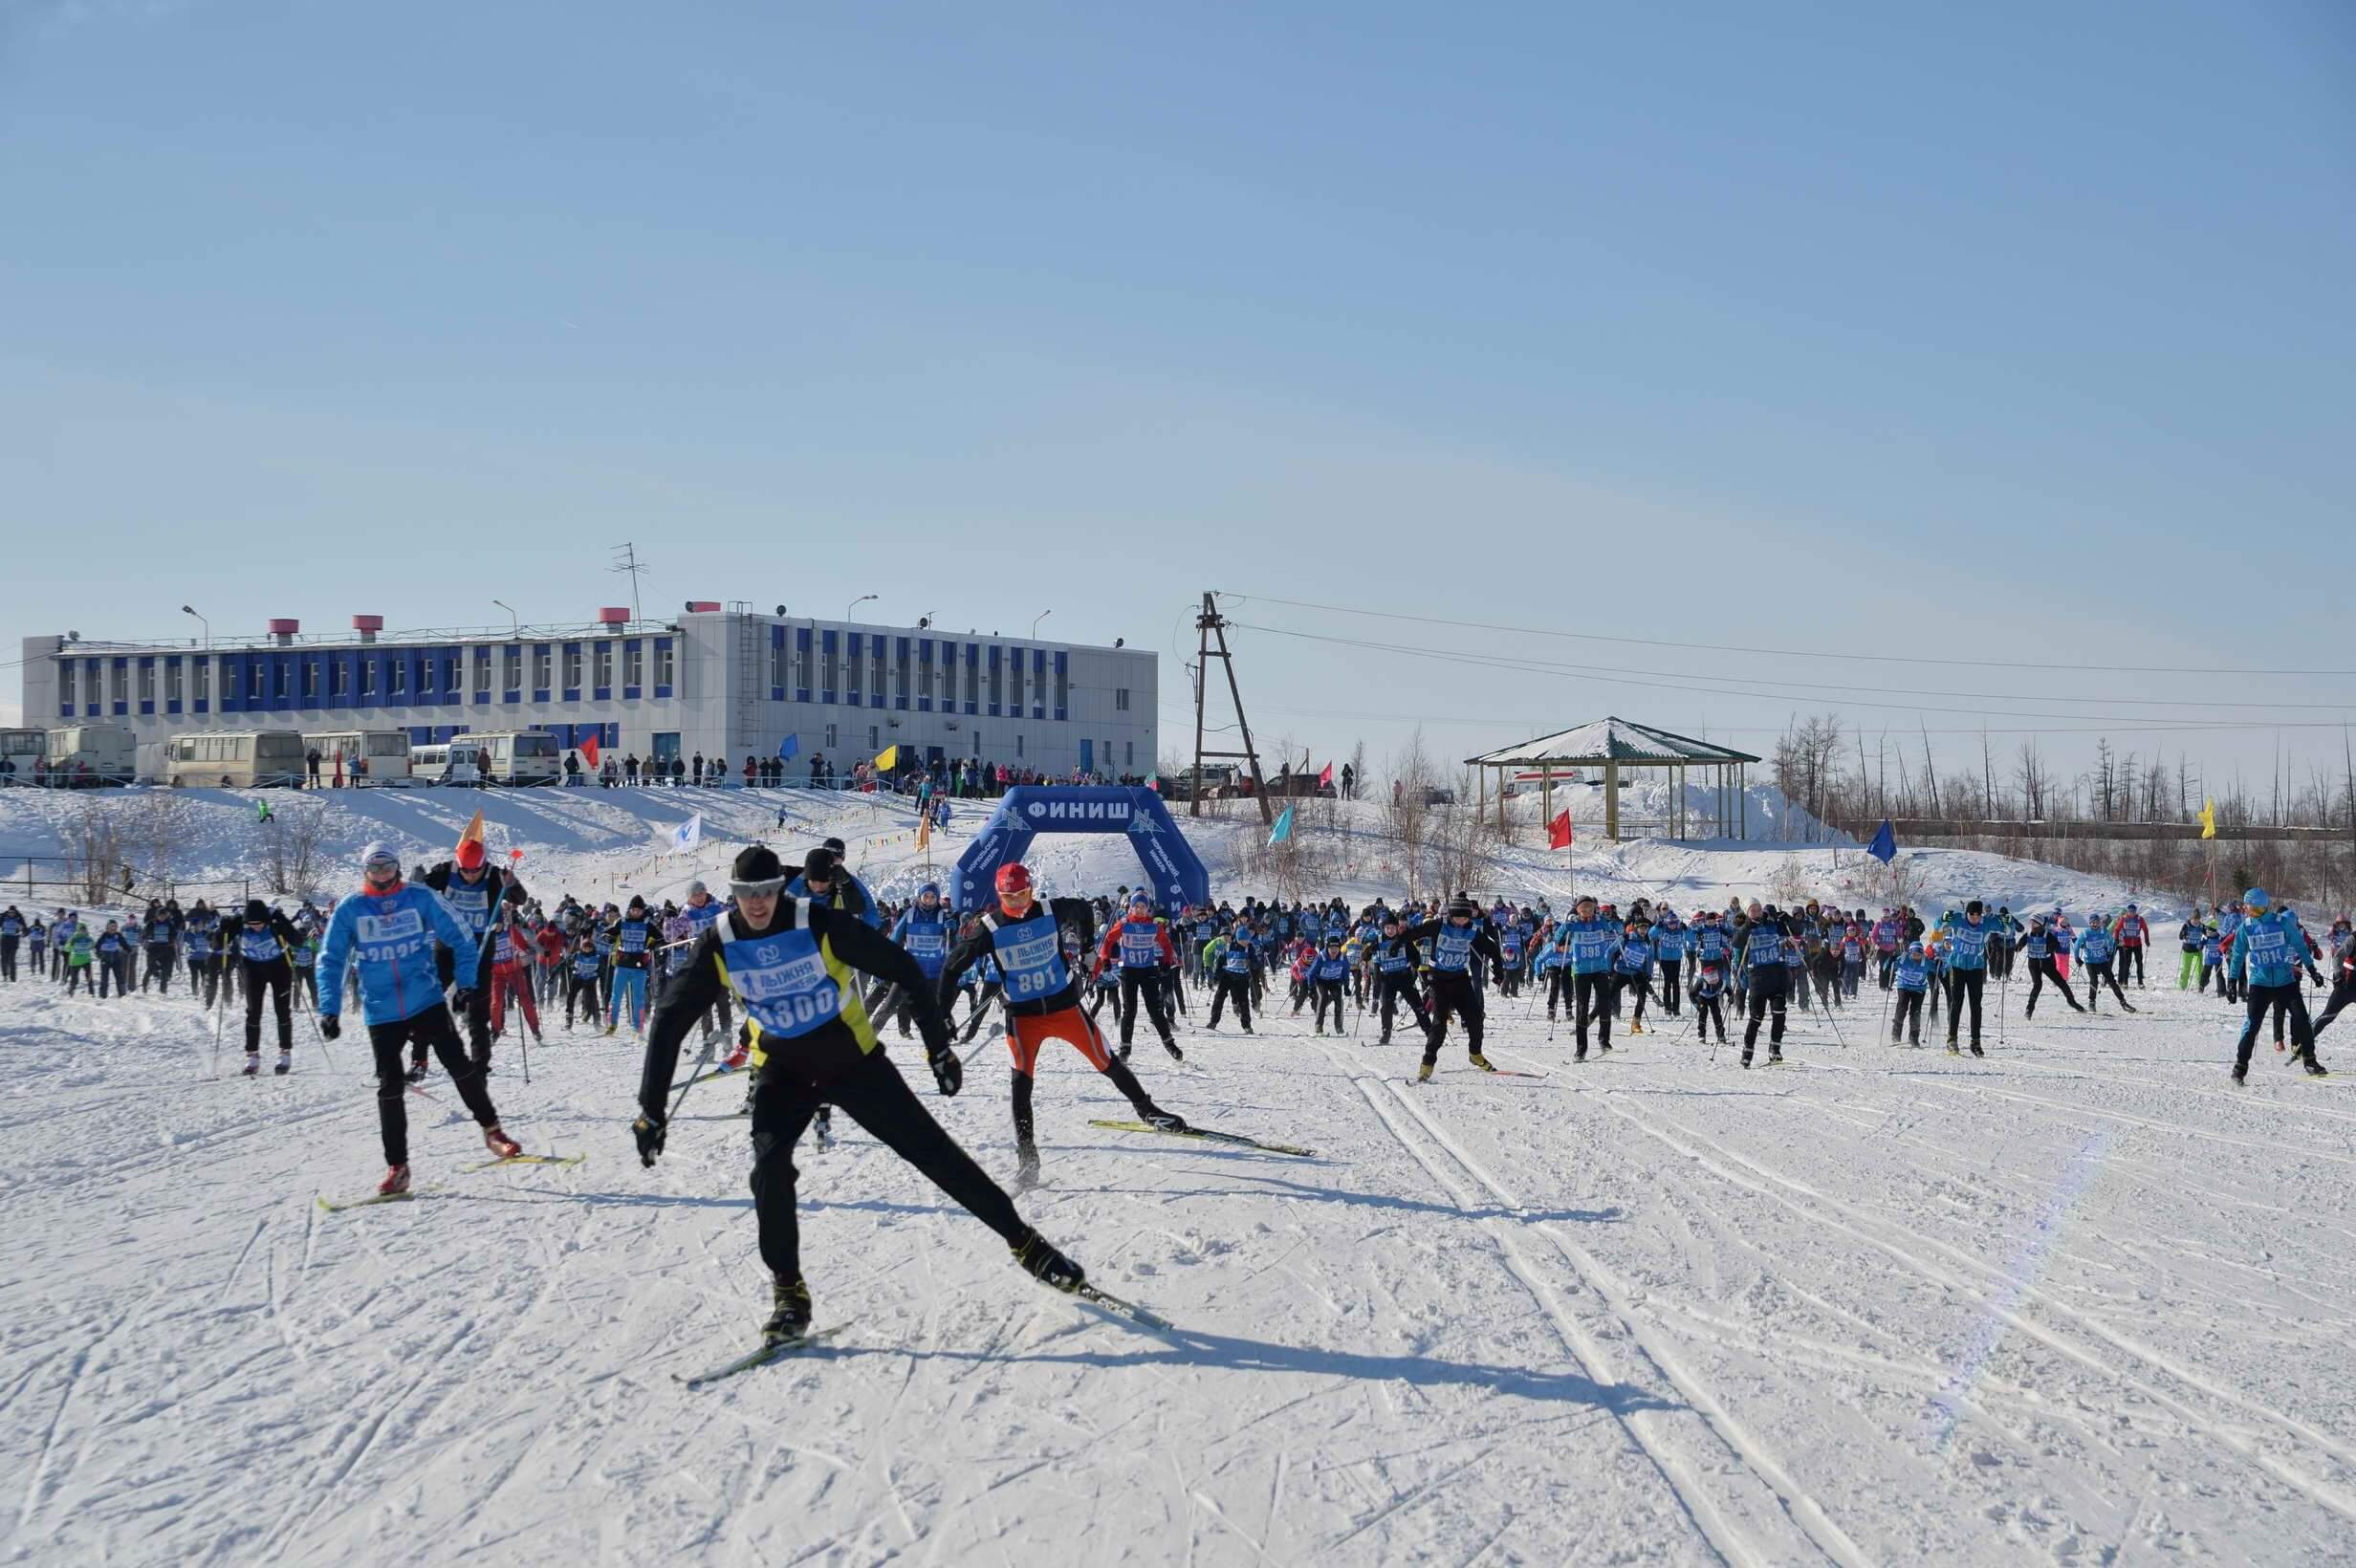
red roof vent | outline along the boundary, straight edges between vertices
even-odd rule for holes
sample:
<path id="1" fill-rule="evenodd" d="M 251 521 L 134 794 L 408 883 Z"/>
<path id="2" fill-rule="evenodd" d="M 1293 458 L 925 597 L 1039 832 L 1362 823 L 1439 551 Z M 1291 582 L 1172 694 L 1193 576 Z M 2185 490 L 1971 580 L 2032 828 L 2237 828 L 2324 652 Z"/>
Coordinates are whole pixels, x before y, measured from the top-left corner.
<path id="1" fill-rule="evenodd" d="M 380 615 L 364 615 L 357 614 L 352 617 L 352 624 L 355 630 L 360 633 L 360 640 L 364 642 L 373 642 L 383 625 L 383 618 Z"/>
<path id="2" fill-rule="evenodd" d="M 598 613 L 598 621 L 602 624 L 609 626 L 620 626 L 626 625 L 632 618 L 630 609 L 626 607 L 602 607 Z"/>
<path id="3" fill-rule="evenodd" d="M 294 619 L 282 619 L 274 618 L 268 621 L 268 630 L 278 644 L 282 646 L 291 645 L 299 630 L 299 621 Z"/>
<path id="4" fill-rule="evenodd" d="M 688 600 L 686 605 L 687 613 L 716 613 L 722 609 L 721 601 Z"/>

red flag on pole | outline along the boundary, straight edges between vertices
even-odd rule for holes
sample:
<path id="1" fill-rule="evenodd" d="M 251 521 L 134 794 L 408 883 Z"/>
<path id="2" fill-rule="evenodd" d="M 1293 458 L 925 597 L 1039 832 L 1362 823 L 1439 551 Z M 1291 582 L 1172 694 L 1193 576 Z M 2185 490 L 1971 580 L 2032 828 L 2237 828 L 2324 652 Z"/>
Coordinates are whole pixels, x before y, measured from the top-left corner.
<path id="1" fill-rule="evenodd" d="M 599 765 L 599 744 L 597 735 L 593 733 L 582 738 L 578 745 L 578 749 L 587 767 L 595 770 Z"/>
<path id="2" fill-rule="evenodd" d="M 1558 850 L 1570 848 L 1573 842 L 1573 831 L 1569 812 L 1566 808 L 1550 822 L 1548 827 L 1549 848 Z"/>
<path id="3" fill-rule="evenodd" d="M 1334 767 L 1330 761 L 1322 771 L 1320 776 L 1319 783 L 1320 789 L 1331 788 L 1333 782 L 1334 774 Z"/>

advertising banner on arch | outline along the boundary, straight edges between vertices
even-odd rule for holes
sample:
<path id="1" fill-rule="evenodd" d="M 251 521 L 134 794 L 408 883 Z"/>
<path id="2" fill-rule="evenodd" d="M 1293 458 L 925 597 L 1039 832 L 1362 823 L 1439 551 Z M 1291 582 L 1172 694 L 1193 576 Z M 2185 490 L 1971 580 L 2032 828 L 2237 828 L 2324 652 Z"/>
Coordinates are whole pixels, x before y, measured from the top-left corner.
<path id="1" fill-rule="evenodd" d="M 1209 902 L 1209 873 L 1185 839 L 1161 796 L 1151 789 L 1117 786 L 1084 787 L 1019 786 L 1010 790 L 959 861 L 954 903 L 959 909 L 984 908 L 993 899 L 997 868 L 1023 859 L 1038 834 L 1122 834 L 1128 838 L 1158 902 L 1169 909 Z"/>

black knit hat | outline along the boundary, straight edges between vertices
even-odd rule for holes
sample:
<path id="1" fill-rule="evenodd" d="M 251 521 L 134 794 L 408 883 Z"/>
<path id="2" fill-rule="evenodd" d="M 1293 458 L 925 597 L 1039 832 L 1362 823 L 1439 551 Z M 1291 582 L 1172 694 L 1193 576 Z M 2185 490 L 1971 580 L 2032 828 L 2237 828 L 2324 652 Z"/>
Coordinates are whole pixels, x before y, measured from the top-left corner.
<path id="1" fill-rule="evenodd" d="M 262 900 L 251 899 L 246 903 L 243 920 L 248 923 L 266 923 L 270 917 L 270 912 Z"/>
<path id="2" fill-rule="evenodd" d="M 757 882 L 780 879 L 785 869 L 774 852 L 766 845 L 754 844 L 740 852 L 732 863 L 732 880 L 742 882 Z"/>

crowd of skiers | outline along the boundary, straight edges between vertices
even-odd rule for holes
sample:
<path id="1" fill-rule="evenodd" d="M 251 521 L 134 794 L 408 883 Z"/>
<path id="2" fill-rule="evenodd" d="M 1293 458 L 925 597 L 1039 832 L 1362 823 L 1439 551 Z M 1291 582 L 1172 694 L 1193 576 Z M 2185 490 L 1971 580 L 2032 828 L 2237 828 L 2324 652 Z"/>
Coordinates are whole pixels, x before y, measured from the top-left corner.
<path id="1" fill-rule="evenodd" d="M 794 1143 L 840 1106 L 1007 1239 L 1017 1262 L 1058 1289 L 1080 1289 L 1085 1274 L 1016 1216 L 1012 1201 L 920 1106 L 878 1047 L 885 1026 L 919 1035 L 941 1092 L 958 1092 L 966 1044 L 994 1015 L 1009 1044 L 1018 1192 L 1039 1170 L 1033 1109 L 1036 1058 L 1050 1040 L 1069 1043 L 1129 1101 L 1139 1129 L 1189 1133 L 1129 1069 L 1139 1012 L 1171 1059 L 1184 1059 L 1175 1023 L 1208 991 L 1203 1028 L 1215 1032 L 1230 1010 L 1245 1034 L 1274 1007 L 1310 1014 L 1313 1032 L 1389 1043 L 1404 1017 L 1414 1025 L 1428 1079 L 1454 1025 L 1479 1070 L 1492 1001 L 1514 1002 L 1571 1029 L 1576 1060 L 1612 1051 L 1615 1020 L 1632 1036 L 1691 1008 L 1700 1040 L 1741 1038 L 1740 1063 L 1779 1062 L 1791 1010 L 1882 1014 L 1890 1041 L 1916 1045 L 1944 1010 L 1949 1052 L 1982 1056 L 1990 985 L 2000 1007 L 2020 967 L 2028 1017 L 2048 989 L 2078 1012 L 2146 987 L 2150 928 L 2135 904 L 2075 920 L 2060 909 L 2020 914 L 1975 900 L 1943 913 L 1744 902 L 1682 914 L 1668 901 L 1476 904 L 1472 898 L 1285 904 L 1254 900 L 1166 910 L 1143 888 L 1092 899 L 1037 897 L 1024 866 L 1003 866 L 985 907 L 956 912 L 928 882 L 904 904 L 877 900 L 831 838 L 792 866 L 759 844 L 738 855 L 726 900 L 696 881 L 678 902 L 540 900 L 469 838 L 447 861 L 409 872 L 382 845 L 364 854 L 362 888 L 327 911 L 249 900 L 235 915 L 164 899 L 127 922 L 0 909 L 0 980 L 42 979 L 97 995 L 168 989 L 181 967 L 207 1007 L 245 999 L 247 1074 L 259 1072 L 265 1004 L 274 1010 L 281 1074 L 290 1069 L 292 995 L 299 991 L 332 1040 L 349 1005 L 362 1008 L 377 1073 L 387 1198 L 408 1190 L 405 1100 L 437 1054 L 495 1157 L 523 1157 L 500 1124 L 487 1086 L 497 1038 L 541 1041 L 541 1018 L 645 1039 L 635 1135 L 646 1165 L 662 1154 L 680 1048 L 700 1032 L 699 1078 L 744 1070 L 761 1250 L 776 1283 L 767 1338 L 790 1340 L 810 1321 L 794 1215 Z M 2321 1075 L 2314 1040 L 2356 996 L 2356 943 L 2344 917 L 2320 940 L 2255 887 L 2236 905 L 2194 914 L 2179 927 L 2179 990 L 2209 989 L 2245 1013 L 2233 1076 L 2240 1083 L 2266 1019 L 2304 1071 Z M 2312 1020 L 2300 983 L 2327 984 L 2331 995 Z M 783 1043 L 791 1071 L 770 1066 Z"/>
<path id="2" fill-rule="evenodd" d="M 1144 775 L 1075 769 L 1055 775 L 1035 768 L 986 761 L 978 757 L 945 758 L 878 770 L 872 761 L 860 760 L 845 773 L 821 752 L 813 752 L 804 764 L 808 788 L 831 790 L 880 790 L 886 793 L 915 794 L 921 787 L 951 798 L 994 798 L 1018 786 L 1145 785 Z M 788 785 L 789 761 L 784 757 L 746 755 L 734 768 L 727 757 L 695 754 L 665 757 L 601 754 L 593 764 L 577 749 L 566 752 L 562 764 L 568 786 L 594 782 L 602 788 L 674 787 L 773 789 Z"/>

